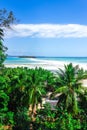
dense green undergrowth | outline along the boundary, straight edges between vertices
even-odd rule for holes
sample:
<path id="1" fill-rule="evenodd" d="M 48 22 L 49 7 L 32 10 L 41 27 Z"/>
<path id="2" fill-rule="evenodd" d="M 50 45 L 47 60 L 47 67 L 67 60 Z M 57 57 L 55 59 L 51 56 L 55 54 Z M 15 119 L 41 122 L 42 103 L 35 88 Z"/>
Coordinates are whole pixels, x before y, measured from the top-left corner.
<path id="1" fill-rule="evenodd" d="M 26 68 L 4 68 L 0 70 L 0 130 L 6 129 L 6 128 L 10 130 L 87 130 L 87 109 L 86 111 L 87 105 L 87 92 L 86 88 L 83 87 L 80 81 L 85 78 L 87 77 L 87 72 L 85 72 L 77 67 L 78 66 L 74 67 L 70 64 L 66 66 L 65 65 L 65 70 L 58 69 L 60 70 L 55 74 L 47 70 L 42 69 L 42 68 L 31 69 L 24 67 Z M 58 102 L 54 109 L 48 104 L 47 103 L 43 105 L 41 100 L 45 98 L 48 98 L 52 100 L 56 99 L 59 101 Z M 51 95 L 49 97 L 48 94 L 50 91 Z M 56 95 L 59 94 L 59 96 Z"/>

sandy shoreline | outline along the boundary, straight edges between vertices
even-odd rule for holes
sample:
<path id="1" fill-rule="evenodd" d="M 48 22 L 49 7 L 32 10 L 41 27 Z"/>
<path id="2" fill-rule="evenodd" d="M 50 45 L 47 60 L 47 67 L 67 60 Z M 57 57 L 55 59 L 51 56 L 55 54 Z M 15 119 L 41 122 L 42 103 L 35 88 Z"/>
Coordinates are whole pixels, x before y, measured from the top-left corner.
<path id="1" fill-rule="evenodd" d="M 24 64 L 5 64 L 5 67 L 9 67 L 13 68 L 18 67 L 23 67 L 34 68 L 38 67 L 36 68 L 42 67 L 44 69 L 50 70 L 54 70 L 54 71 L 58 70 L 58 68 L 64 69 L 64 65 L 66 65 L 70 63 L 70 62 L 54 61 L 45 61 L 43 62 L 36 63 Z M 87 64 L 85 63 L 73 63 L 73 66 L 79 65 L 79 68 L 84 68 L 82 69 L 87 70 Z"/>
<path id="2" fill-rule="evenodd" d="M 24 62 L 19 62 L 18 64 L 14 62 L 15 63 L 10 64 L 10 63 L 4 65 L 7 67 L 12 67 L 12 68 L 17 67 L 21 67 L 36 68 L 36 67 L 39 68 L 40 67 L 44 69 L 55 71 L 59 69 L 59 68 L 64 69 L 64 65 L 66 65 L 70 63 L 72 62 L 70 62 L 64 61 L 50 60 L 46 60 L 34 58 L 28 58 L 26 59 L 30 61 L 29 62 L 23 63 Z M 79 65 L 79 68 L 84 68 L 82 69 L 87 70 L 87 63 L 79 63 L 73 62 L 72 61 L 73 66 Z"/>

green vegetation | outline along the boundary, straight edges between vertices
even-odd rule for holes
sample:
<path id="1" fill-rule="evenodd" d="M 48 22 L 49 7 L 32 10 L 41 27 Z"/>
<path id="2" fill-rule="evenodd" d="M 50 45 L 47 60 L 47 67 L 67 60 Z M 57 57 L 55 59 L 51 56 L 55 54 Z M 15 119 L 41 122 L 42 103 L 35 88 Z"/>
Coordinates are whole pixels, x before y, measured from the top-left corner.
<path id="1" fill-rule="evenodd" d="M 9 12 L 5 9 L 0 9 L 0 68 L 3 67 L 3 62 L 4 62 L 6 58 L 6 54 L 5 53 L 7 49 L 8 48 L 3 45 L 4 29 L 7 28 L 11 29 L 10 25 L 15 22 L 13 21 L 16 21 L 16 17 L 15 19 L 14 15 L 12 11 Z"/>
<path id="2" fill-rule="evenodd" d="M 80 81 L 85 78 L 86 74 L 82 71 L 84 70 L 79 70 L 79 67 L 77 66 L 73 67 L 73 65 L 71 64 L 70 64 L 66 66 L 65 64 L 65 70 L 63 70 L 59 69 L 58 74 L 58 76 L 56 80 L 56 89 L 54 93 L 53 93 L 54 95 L 58 93 L 62 93 L 61 94 L 58 98 L 59 98 L 58 105 L 61 106 L 62 101 L 64 105 L 64 106 L 63 110 L 67 110 L 68 111 L 74 115 L 78 114 L 79 110 L 78 103 L 78 98 L 79 94 L 84 93 L 84 89 L 85 89 L 82 85 L 82 83 Z"/>
<path id="3" fill-rule="evenodd" d="M 9 129 L 18 130 L 30 130 L 28 129 L 37 130 L 58 130 L 56 129 L 63 130 L 86 130 L 87 128 L 86 121 L 87 123 L 87 112 L 86 108 L 87 100 L 87 92 L 86 88 L 82 87 L 82 85 L 80 81 L 84 78 L 86 78 L 87 72 L 85 72 L 77 67 L 78 66 L 74 67 L 70 64 L 66 66 L 65 65 L 65 70 L 59 70 L 57 74 L 54 74 L 49 71 L 45 70 L 41 68 L 37 69 L 20 68 L 5 68 L 3 69 L 1 74 L 0 75 L 0 122 L 1 126 L 9 126 Z M 43 98 L 47 98 L 47 96 L 50 91 L 52 93 L 50 97 L 51 98 L 56 99 L 54 98 L 58 99 L 58 102 L 54 109 L 48 104 L 43 105 L 42 100 Z M 57 97 L 53 96 L 59 93 L 62 93 Z"/>

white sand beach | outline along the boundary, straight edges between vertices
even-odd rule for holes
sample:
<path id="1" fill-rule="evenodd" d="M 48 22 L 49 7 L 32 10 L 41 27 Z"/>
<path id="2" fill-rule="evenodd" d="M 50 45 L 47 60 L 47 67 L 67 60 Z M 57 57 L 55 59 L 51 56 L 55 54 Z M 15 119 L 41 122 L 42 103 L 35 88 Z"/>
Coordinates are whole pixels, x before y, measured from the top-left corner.
<path id="1" fill-rule="evenodd" d="M 66 65 L 70 63 L 70 62 L 56 61 L 46 60 L 42 61 L 44 60 L 38 60 L 34 58 L 31 58 L 32 61 L 40 61 L 37 63 L 23 64 L 5 64 L 5 67 L 9 67 L 13 68 L 18 67 L 23 67 L 34 68 L 38 67 L 36 68 L 42 67 L 44 69 L 55 71 L 59 69 L 59 68 L 64 69 L 64 65 Z M 73 63 L 73 66 L 79 65 L 79 68 L 84 68 L 82 69 L 87 70 L 87 64 L 85 63 Z"/>

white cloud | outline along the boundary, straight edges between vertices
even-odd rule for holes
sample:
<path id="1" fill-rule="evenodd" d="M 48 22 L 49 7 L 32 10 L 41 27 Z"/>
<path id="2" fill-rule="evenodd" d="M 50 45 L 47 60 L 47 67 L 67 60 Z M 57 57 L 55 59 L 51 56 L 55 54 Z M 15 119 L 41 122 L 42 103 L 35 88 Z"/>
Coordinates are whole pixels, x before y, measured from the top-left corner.
<path id="1" fill-rule="evenodd" d="M 87 37 L 87 27 L 86 25 L 72 24 L 64 24 L 66 25 L 58 24 L 19 24 L 15 25 L 12 25 L 12 30 L 6 30 L 5 33 L 6 31 L 5 36 L 6 38 L 19 37 L 31 37 L 46 38 L 70 38 L 68 37 L 75 38 L 80 38 Z"/>

